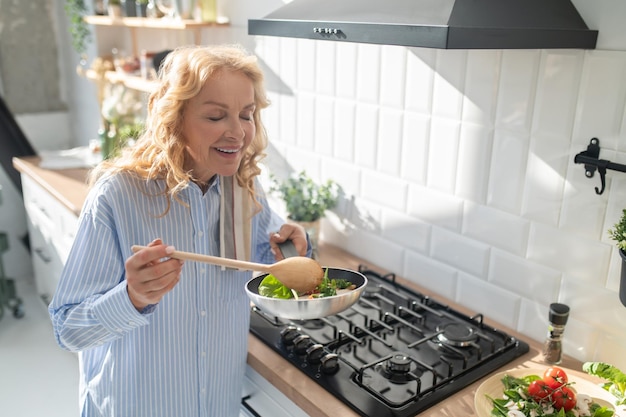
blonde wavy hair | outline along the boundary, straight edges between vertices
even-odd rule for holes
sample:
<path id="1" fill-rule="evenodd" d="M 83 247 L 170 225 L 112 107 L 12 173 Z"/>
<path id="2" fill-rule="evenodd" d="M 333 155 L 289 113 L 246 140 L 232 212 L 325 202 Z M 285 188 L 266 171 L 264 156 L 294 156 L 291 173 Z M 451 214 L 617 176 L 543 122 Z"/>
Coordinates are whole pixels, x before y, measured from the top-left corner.
<path id="1" fill-rule="evenodd" d="M 223 70 L 244 73 L 253 83 L 256 107 L 253 117 L 256 128 L 256 134 L 247 148 L 235 177 L 239 185 L 247 190 L 258 208 L 254 187 L 254 177 L 260 174 L 258 163 L 265 155 L 264 151 L 267 146 L 267 135 L 260 116 L 260 111 L 269 105 L 263 82 L 264 78 L 255 56 L 248 54 L 240 45 L 223 45 L 219 46 L 190 46 L 180 47 L 169 53 L 163 62 L 159 71 L 158 86 L 149 96 L 145 129 L 135 145 L 125 148 L 119 157 L 104 161 L 92 170 L 89 177 L 89 185 L 93 186 L 100 178 L 126 171 L 146 180 L 163 179 L 167 186 L 163 194 L 168 198 L 168 204 L 164 214 L 168 212 L 172 199 L 184 204 L 177 195 L 194 180 L 192 173 L 184 171 L 186 139 L 182 135 L 183 113 L 188 102 L 200 92 L 204 84 L 216 73 Z"/>

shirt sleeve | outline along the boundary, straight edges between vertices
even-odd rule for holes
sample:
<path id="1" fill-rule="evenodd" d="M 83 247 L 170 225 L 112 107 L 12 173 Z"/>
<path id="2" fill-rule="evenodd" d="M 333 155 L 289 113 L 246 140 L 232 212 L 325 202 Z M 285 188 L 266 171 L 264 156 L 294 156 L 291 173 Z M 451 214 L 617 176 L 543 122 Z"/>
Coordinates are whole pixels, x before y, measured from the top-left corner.
<path id="1" fill-rule="evenodd" d="M 72 351 L 79 351 L 103 344 L 120 337 L 140 326 L 148 324 L 147 314 L 142 314 L 136 310 L 129 298 L 125 278 L 124 260 L 115 229 L 114 216 L 104 192 L 94 189 L 86 201 L 85 208 L 79 219 L 78 231 L 67 261 L 62 272 L 59 284 L 49 308 L 49 312 L 57 342 L 62 348 Z"/>

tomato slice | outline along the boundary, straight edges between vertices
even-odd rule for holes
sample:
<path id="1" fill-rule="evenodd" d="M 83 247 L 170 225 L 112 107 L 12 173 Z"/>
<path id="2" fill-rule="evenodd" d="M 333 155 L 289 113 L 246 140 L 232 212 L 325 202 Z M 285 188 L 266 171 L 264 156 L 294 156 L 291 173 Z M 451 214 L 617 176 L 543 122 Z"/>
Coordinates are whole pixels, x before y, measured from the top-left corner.
<path id="1" fill-rule="evenodd" d="M 568 383 L 568 376 L 562 368 L 552 366 L 548 368 L 544 373 L 543 378 L 547 385 L 554 390 Z"/>

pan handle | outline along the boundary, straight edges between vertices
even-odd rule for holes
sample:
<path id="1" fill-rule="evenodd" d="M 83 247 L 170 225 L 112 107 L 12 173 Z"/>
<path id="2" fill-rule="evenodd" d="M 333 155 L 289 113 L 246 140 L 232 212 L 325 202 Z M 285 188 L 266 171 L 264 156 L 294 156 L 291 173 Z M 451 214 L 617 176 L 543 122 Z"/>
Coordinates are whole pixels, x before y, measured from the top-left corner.
<path id="1" fill-rule="evenodd" d="M 291 240 L 286 240 L 286 241 L 278 244 L 279 249 L 284 258 L 300 256 L 296 249 L 295 246 Z"/>

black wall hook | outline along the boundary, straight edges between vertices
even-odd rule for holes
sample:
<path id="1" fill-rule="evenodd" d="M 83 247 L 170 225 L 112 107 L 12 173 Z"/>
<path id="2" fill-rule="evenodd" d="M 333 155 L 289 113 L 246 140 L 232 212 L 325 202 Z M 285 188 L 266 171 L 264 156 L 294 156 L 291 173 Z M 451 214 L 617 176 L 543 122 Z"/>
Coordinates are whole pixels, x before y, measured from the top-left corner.
<path id="1" fill-rule="evenodd" d="M 600 175 L 601 184 L 601 188 L 595 187 L 596 194 L 600 195 L 604 192 L 606 183 L 606 170 L 608 169 L 622 172 L 626 172 L 626 165 L 619 164 L 610 162 L 611 161 L 599 159 L 600 147 L 598 138 L 592 138 L 586 150 L 577 154 L 574 159 L 574 163 L 583 163 L 585 167 L 585 176 L 589 178 L 593 177 L 597 168 Z"/>

